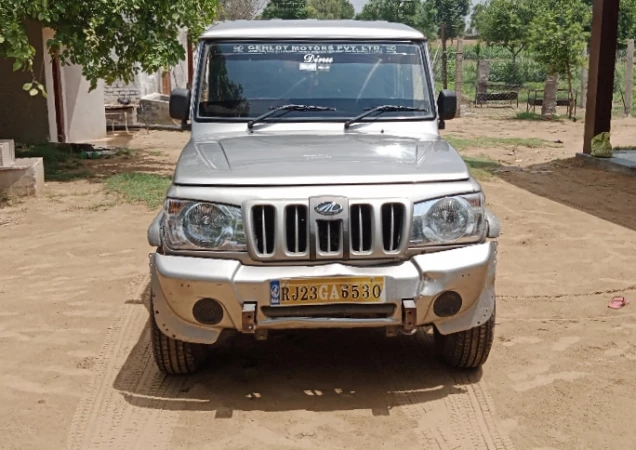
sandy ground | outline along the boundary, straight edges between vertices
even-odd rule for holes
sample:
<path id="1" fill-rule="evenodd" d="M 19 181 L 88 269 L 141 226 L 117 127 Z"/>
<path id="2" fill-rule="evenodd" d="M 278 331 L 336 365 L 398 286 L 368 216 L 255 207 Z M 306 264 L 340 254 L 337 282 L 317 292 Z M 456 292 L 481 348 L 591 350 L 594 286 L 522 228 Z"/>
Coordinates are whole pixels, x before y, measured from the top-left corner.
<path id="1" fill-rule="evenodd" d="M 220 347 L 212 366 L 197 376 L 165 379 L 150 360 L 146 306 L 148 294 L 146 229 L 154 214 L 143 206 L 122 203 L 105 194 L 100 182 L 47 183 L 45 195 L 0 210 L 0 449 L 251 449 L 367 449 L 371 448 L 474 449 L 633 449 L 636 436 L 632 414 L 636 411 L 636 304 L 614 312 L 606 304 L 615 293 L 636 299 L 636 179 L 586 168 L 571 159 L 582 143 L 582 123 L 527 123 L 469 117 L 448 123 L 447 133 L 468 136 L 541 137 L 565 142 L 561 147 L 534 149 L 471 149 L 467 154 L 484 155 L 519 167 L 484 183 L 490 206 L 503 222 L 497 283 L 498 309 L 496 340 L 491 357 L 481 372 L 470 376 L 442 368 L 432 356 L 430 337 L 424 334 L 390 340 L 369 332 L 347 332 L 280 334 L 263 343 L 242 338 Z M 139 133 L 133 138 L 117 138 L 143 156 L 128 163 L 128 170 L 169 172 L 186 137 L 182 133 Z M 613 123 L 613 144 L 636 143 L 636 121 L 624 120 Z M 104 172 L 122 170 L 118 167 L 101 167 Z"/>

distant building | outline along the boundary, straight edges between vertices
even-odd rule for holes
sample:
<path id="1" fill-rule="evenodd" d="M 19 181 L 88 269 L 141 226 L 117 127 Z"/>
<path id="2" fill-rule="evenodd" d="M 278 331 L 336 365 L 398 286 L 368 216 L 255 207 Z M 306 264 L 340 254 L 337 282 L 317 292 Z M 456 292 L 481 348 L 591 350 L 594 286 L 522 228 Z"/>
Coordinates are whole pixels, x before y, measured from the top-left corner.
<path id="1" fill-rule="evenodd" d="M 54 36 L 53 30 L 43 28 L 37 22 L 29 21 L 25 24 L 30 44 L 36 49 L 36 59 L 34 63 L 34 70 L 37 80 L 45 86 L 49 98 L 40 95 L 32 96 L 23 90 L 23 84 L 33 81 L 31 73 L 22 71 L 12 71 L 13 60 L 0 58 L 0 135 L 0 139 L 14 139 L 19 142 L 27 142 L 58 141 L 58 135 L 62 134 L 68 142 L 84 141 L 103 137 L 107 131 L 104 110 L 103 84 L 99 83 L 96 89 L 89 93 L 89 83 L 82 75 L 80 65 L 60 66 L 59 76 L 61 92 L 61 98 L 56 99 L 54 85 L 52 61 L 46 49 L 46 41 Z M 61 108 L 61 117 L 58 122 L 56 111 L 56 100 Z M 62 124 L 58 131 L 58 123 Z"/>

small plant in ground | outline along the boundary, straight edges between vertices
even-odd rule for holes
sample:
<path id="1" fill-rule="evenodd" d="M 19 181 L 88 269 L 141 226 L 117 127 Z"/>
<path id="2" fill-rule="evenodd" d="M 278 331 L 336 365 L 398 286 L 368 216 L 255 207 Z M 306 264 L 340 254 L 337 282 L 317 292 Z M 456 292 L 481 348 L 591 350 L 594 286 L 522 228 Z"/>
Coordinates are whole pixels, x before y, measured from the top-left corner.
<path id="1" fill-rule="evenodd" d="M 158 208 L 163 202 L 165 195 L 171 184 L 171 177 L 154 174 L 133 172 L 135 173 L 123 173 L 115 175 L 107 179 L 105 183 L 107 190 L 114 192 L 120 195 L 126 200 L 132 202 L 142 202 L 152 209 Z"/>

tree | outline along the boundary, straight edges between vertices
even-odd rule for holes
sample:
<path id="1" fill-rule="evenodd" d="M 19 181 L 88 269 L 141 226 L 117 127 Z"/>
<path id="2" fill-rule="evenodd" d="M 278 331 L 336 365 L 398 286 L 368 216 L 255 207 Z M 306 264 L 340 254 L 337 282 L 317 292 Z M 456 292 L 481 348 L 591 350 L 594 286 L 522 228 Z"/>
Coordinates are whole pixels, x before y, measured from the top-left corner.
<path id="1" fill-rule="evenodd" d="M 464 34 L 465 28 L 465 20 L 470 11 L 470 0 L 431 0 L 435 11 L 434 21 L 439 25 L 444 24 L 446 28 L 445 37 L 452 40 Z"/>
<path id="2" fill-rule="evenodd" d="M 512 56 L 512 65 L 514 69 L 516 65 L 516 59 L 519 54 L 528 44 L 529 32 L 529 25 L 532 21 L 533 15 L 533 3 L 528 0 L 489 0 L 479 18 L 480 32 L 480 38 L 484 40 L 488 45 L 500 45 L 508 50 Z"/>
<path id="3" fill-rule="evenodd" d="M 270 0 L 261 16 L 262 19 L 275 19 L 275 18 L 291 20 L 292 19 L 304 19 L 308 18 L 308 12 L 306 0 Z"/>
<path id="4" fill-rule="evenodd" d="M 482 18 L 486 7 L 483 3 L 477 3 L 473 8 L 471 15 L 470 24 L 470 28 L 472 33 L 480 33 L 482 28 L 481 23 Z"/>
<path id="5" fill-rule="evenodd" d="M 216 16 L 216 0 L 106 0 L 92 1 L 70 0 L 0 0 L 0 56 L 14 60 L 14 70 L 33 71 L 35 49 L 28 40 L 25 28 L 25 20 L 34 20 L 55 31 L 54 38 L 47 41 L 47 50 L 52 54 L 58 53 L 62 64 L 77 64 L 82 66 L 83 75 L 90 81 L 91 89 L 95 88 L 98 80 L 103 79 L 110 83 L 118 79 L 131 83 L 138 71 L 154 72 L 162 68 L 173 66 L 185 58 L 185 50 L 178 40 L 180 29 L 187 28 L 192 35 L 198 35 Z M 34 84 L 25 86 L 33 96 L 37 94 L 36 86 L 44 93 L 44 88 L 37 82 L 34 74 Z"/>
<path id="6" fill-rule="evenodd" d="M 265 4 L 267 0 L 222 0 L 220 5 L 219 18 L 222 20 L 250 20 L 254 19 Z"/>
<path id="7" fill-rule="evenodd" d="M 370 0 L 364 7 L 362 12 L 355 18 L 359 20 L 382 20 L 399 23 L 403 23 L 419 30 L 430 39 L 434 39 L 437 34 L 436 32 L 437 26 L 434 21 L 434 10 L 430 1 L 410 0 Z"/>
<path id="8" fill-rule="evenodd" d="M 583 29 L 590 21 L 590 8 L 581 0 L 534 0 L 533 5 L 536 9 L 536 15 L 530 27 L 530 46 L 536 60 L 545 66 L 549 79 L 558 74 L 567 76 L 570 96 L 572 95 L 572 69 L 581 65 L 582 55 L 590 35 Z M 546 89 L 544 95 L 543 115 L 551 115 L 556 105 L 556 91 L 546 83 Z"/>
<path id="9" fill-rule="evenodd" d="M 355 15 L 354 6 L 347 0 L 309 0 L 307 6 L 308 12 L 308 16 L 312 18 L 328 20 L 347 19 L 353 19 Z"/>
<path id="10" fill-rule="evenodd" d="M 628 39 L 636 39 L 636 0 L 620 0 L 619 9 L 618 45 L 623 47 Z M 591 9 L 593 5 L 594 0 L 583 0 L 586 5 Z M 591 31 L 591 23 L 587 23 L 584 31 Z"/>

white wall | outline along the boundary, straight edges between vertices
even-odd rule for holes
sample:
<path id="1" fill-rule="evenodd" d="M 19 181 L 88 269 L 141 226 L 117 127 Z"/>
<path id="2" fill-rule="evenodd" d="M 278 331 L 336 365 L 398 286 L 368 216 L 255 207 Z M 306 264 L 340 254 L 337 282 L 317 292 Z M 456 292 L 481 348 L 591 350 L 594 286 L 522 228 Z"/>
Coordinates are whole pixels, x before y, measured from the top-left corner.
<path id="1" fill-rule="evenodd" d="M 99 82 L 95 90 L 89 92 L 90 83 L 82 76 L 81 66 L 75 65 L 61 67 L 61 75 L 65 125 L 66 137 L 68 142 L 78 142 L 102 138 L 106 133 L 106 121 L 105 116 L 103 82 Z M 51 141 L 56 142 L 57 138 L 55 110 L 55 96 L 53 84 L 51 56 L 46 52 L 45 59 L 45 85 L 48 95 L 47 104 L 49 112 L 49 125 Z M 46 41 L 54 36 L 54 31 L 50 29 L 43 29 L 43 38 L 46 49 Z"/>
<path id="2" fill-rule="evenodd" d="M 104 104 L 103 81 L 98 82 L 96 89 L 89 93 L 90 83 L 82 76 L 82 69 L 79 65 L 62 66 L 64 94 L 64 106 L 66 118 L 65 122 L 68 142 L 76 142 L 97 139 L 104 137 L 106 133 L 106 124 Z"/>

